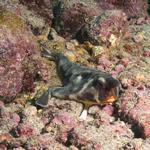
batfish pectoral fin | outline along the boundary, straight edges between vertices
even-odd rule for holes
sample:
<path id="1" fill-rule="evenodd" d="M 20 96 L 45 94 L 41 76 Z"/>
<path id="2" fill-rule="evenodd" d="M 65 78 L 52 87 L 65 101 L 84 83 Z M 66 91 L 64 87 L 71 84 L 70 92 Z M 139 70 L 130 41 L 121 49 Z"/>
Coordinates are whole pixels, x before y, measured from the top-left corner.
<path id="1" fill-rule="evenodd" d="M 87 117 L 89 108 L 91 105 L 92 104 L 85 101 L 82 102 L 83 106 L 83 109 L 79 117 L 80 122 L 81 121 L 85 121 Z"/>
<path id="2" fill-rule="evenodd" d="M 88 112 L 88 110 L 84 108 L 81 113 L 79 117 L 79 120 L 82 121 L 86 120 Z"/>
<path id="3" fill-rule="evenodd" d="M 42 96 L 37 99 L 36 104 L 37 105 L 41 107 L 47 107 L 49 98 L 49 90 L 45 92 Z"/>

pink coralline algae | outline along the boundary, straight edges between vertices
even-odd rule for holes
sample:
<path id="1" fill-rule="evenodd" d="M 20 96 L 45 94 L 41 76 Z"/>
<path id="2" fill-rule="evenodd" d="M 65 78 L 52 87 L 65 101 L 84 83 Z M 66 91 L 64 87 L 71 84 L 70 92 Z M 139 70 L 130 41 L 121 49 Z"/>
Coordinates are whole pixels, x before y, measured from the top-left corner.
<path id="1" fill-rule="evenodd" d="M 125 58 L 121 59 L 121 64 L 125 67 L 127 67 L 129 63 L 129 59 L 128 58 Z"/>
<path id="2" fill-rule="evenodd" d="M 95 144 L 93 147 L 94 150 L 100 150 L 101 149 L 101 145 L 99 144 Z"/>
<path id="3" fill-rule="evenodd" d="M 74 120 L 75 119 L 68 115 L 70 114 L 67 113 L 61 113 L 57 115 L 56 115 L 52 121 L 54 124 L 61 125 L 63 124 L 69 126 L 71 129 L 71 127 L 75 127 L 77 124 L 78 123 Z"/>
<path id="4" fill-rule="evenodd" d="M 150 50 L 145 50 L 147 51 L 144 51 L 143 55 L 146 57 L 150 57 Z"/>
<path id="5" fill-rule="evenodd" d="M 90 5 L 83 3 L 74 3 L 73 5 L 69 7 L 69 4 L 62 12 L 62 14 L 60 14 L 60 20 L 58 22 L 62 24 L 59 26 L 62 26 L 59 32 L 63 37 L 75 36 L 76 32 L 86 23 L 92 19 L 93 17 L 98 15 L 99 11 L 99 9 L 95 6 Z M 56 28 L 57 30 L 57 27 Z"/>
<path id="6" fill-rule="evenodd" d="M 150 106 L 148 102 L 148 96 L 149 90 L 144 90 L 144 88 L 138 88 L 139 87 L 137 86 L 133 87 L 128 90 L 133 91 L 131 92 L 127 91 L 129 92 L 125 93 L 126 97 L 122 98 L 121 99 L 122 104 L 121 102 L 120 112 L 122 112 L 126 117 L 130 123 L 137 126 L 139 130 L 137 132 L 138 135 L 136 136 L 146 137 L 150 137 L 150 131 L 149 124 L 150 126 L 150 121 L 149 112 L 150 114 L 149 108 Z M 136 99 L 134 98 L 133 100 L 133 96 L 136 94 L 134 93 L 138 93 L 138 95 Z M 136 87 L 137 87 L 137 89 L 135 88 Z"/>
<path id="7" fill-rule="evenodd" d="M 52 135 L 48 134 L 50 133 L 46 133 L 44 134 L 30 138 L 28 138 L 27 142 L 25 147 L 29 149 L 39 149 L 48 148 L 49 146 L 53 141 Z"/>
<path id="8" fill-rule="evenodd" d="M 35 135 L 39 135 L 43 128 L 44 128 L 44 124 L 42 120 L 37 115 L 37 111 L 36 107 L 32 106 L 27 106 L 29 107 L 26 107 L 22 113 L 23 117 L 22 119 L 22 123 L 20 123 L 18 127 L 17 127 L 15 131 L 16 131 L 16 134 L 20 137 L 30 137 L 34 135 L 35 137 Z"/>
<path id="9" fill-rule="evenodd" d="M 69 130 L 64 128 L 65 129 L 61 129 L 61 130 L 58 134 L 56 140 L 65 145 L 73 145 L 79 147 L 81 147 L 87 145 L 89 142 L 88 138 L 84 137 L 85 136 L 80 135 L 80 133 L 73 128 Z"/>
<path id="10" fill-rule="evenodd" d="M 0 137 L 0 142 L 6 141 L 10 141 L 14 138 L 8 133 L 4 134 L 1 134 Z M 0 147 L 0 149 L 1 149 L 1 148 Z"/>
<path id="11" fill-rule="evenodd" d="M 33 116 L 32 118 L 28 118 L 26 119 L 25 117 L 23 123 L 20 123 L 15 130 L 17 136 L 22 138 L 25 137 L 30 137 L 34 136 L 39 135 L 43 128 L 44 128 L 44 124 L 40 120 L 39 118 L 38 120 L 36 116 L 34 120 Z"/>
<path id="12" fill-rule="evenodd" d="M 52 6 L 52 0 L 47 1 L 43 0 L 20 0 L 20 3 L 26 6 L 27 6 L 28 9 L 35 12 L 38 16 L 43 17 L 49 25 L 51 25 L 53 16 L 52 11 L 52 9 L 50 9 Z"/>
<path id="13" fill-rule="evenodd" d="M 97 0 L 97 1 L 101 8 L 105 10 L 107 9 L 111 10 L 112 9 L 121 9 L 130 17 L 135 16 L 142 15 L 147 13 L 148 5 L 146 1 L 142 0 Z"/>
<path id="14" fill-rule="evenodd" d="M 36 134 L 36 132 L 32 126 L 33 125 L 27 124 L 18 124 L 20 125 L 16 128 L 18 128 L 17 131 L 17 135 L 20 137 L 30 137 Z"/>
<path id="15" fill-rule="evenodd" d="M 54 135 L 53 135 L 49 133 L 45 133 L 43 134 L 29 138 L 28 139 L 26 143 L 25 144 L 24 148 L 30 150 L 44 149 L 55 150 L 69 150 L 69 148 L 64 146 L 61 144 L 59 144 L 56 140 L 55 142 L 55 138 Z"/>
<path id="16" fill-rule="evenodd" d="M 22 112 L 25 117 L 32 117 L 37 115 L 37 110 L 35 106 L 30 106 L 26 107 L 23 111 L 24 112 Z"/>
<path id="17" fill-rule="evenodd" d="M 146 104 L 143 99 L 144 98 L 139 98 L 139 100 L 137 101 L 139 101 L 135 106 L 135 107 L 131 109 L 128 113 L 128 117 L 132 120 L 133 120 L 133 122 L 138 124 L 139 128 L 141 128 L 141 134 L 143 134 L 142 136 L 146 137 L 150 137 L 150 117 L 148 113 L 149 113 L 149 109 L 150 105 Z"/>
<path id="18" fill-rule="evenodd" d="M 109 60 L 106 55 L 106 58 L 105 56 L 103 57 L 103 56 L 98 59 L 98 64 L 102 65 L 104 69 L 105 68 L 106 68 L 110 66 L 111 65 L 111 61 L 109 61 Z"/>
<path id="19" fill-rule="evenodd" d="M 150 148 L 150 92 L 149 59 L 150 55 L 149 42 L 149 28 L 150 18 L 144 14 L 146 7 L 146 0 L 83 0 L 79 1 L 71 0 L 13 0 L 2 0 L 0 8 L 0 150 L 10 149 L 17 150 L 76 150 L 80 149 L 95 150 L 123 149 L 129 150 L 133 149 L 138 150 L 145 150 Z M 54 63 L 42 57 L 40 52 L 44 49 L 40 48 L 39 42 L 44 43 L 51 50 L 64 53 L 69 59 L 83 65 L 98 69 L 109 73 L 117 78 L 121 84 L 119 95 L 116 102 L 111 105 L 97 106 L 89 107 L 87 119 L 82 122 L 79 118 L 79 113 L 83 108 L 82 104 L 68 99 L 62 99 L 54 97 L 49 97 L 48 106 L 45 108 L 38 107 L 35 103 L 38 97 L 49 87 L 62 85 L 57 77 L 56 67 Z M 60 8 L 55 6 L 55 4 L 62 4 Z M 52 13 L 54 18 L 50 18 Z M 34 32 L 32 33 L 29 28 Z"/>
<path id="20" fill-rule="evenodd" d="M 36 61 L 34 57 L 40 55 L 35 51 L 37 47 L 35 43 L 36 39 L 35 38 L 29 30 L 27 29 L 22 20 L 17 17 L 11 13 L 3 10 L 1 10 L 0 15 L 1 20 L 0 21 L 0 96 L 4 97 L 11 98 L 15 97 L 18 93 L 22 91 L 22 90 L 33 91 L 34 87 L 33 83 L 33 79 L 36 73 L 37 73 L 36 66 Z M 28 71 L 28 74 L 24 73 Z M 23 83 L 26 82 L 25 84 Z"/>
<path id="21" fill-rule="evenodd" d="M 105 43 L 106 46 L 115 46 L 119 44 L 119 43 L 124 37 L 128 31 L 127 29 L 128 25 L 127 20 L 127 16 L 122 11 L 116 10 L 110 10 L 103 13 L 99 16 L 97 17 L 88 24 L 81 28 L 81 29 L 77 34 L 76 36 L 77 38 L 80 42 L 89 41 L 95 45 L 97 45 Z"/>
<path id="22" fill-rule="evenodd" d="M 118 74 L 122 72 L 123 70 L 124 72 L 125 67 L 121 64 L 120 64 L 116 66 L 115 69 L 116 73 Z"/>
<path id="23" fill-rule="evenodd" d="M 112 116 L 113 112 L 114 112 L 114 108 L 110 105 L 108 105 L 106 106 L 101 110 L 107 113 L 108 115 Z"/>
<path id="24" fill-rule="evenodd" d="M 0 108 L 4 107 L 4 104 L 1 100 L 0 103 Z"/>
<path id="25" fill-rule="evenodd" d="M 13 129 L 17 127 L 20 121 L 20 117 L 17 113 L 9 111 L 7 111 L 7 110 L 4 106 L 2 109 L 1 107 L 0 120 L 0 133 L 3 133 L 4 134 L 9 132 Z"/>
<path id="26" fill-rule="evenodd" d="M 37 61 L 37 66 L 36 66 L 38 71 L 38 75 L 42 78 L 42 80 L 47 82 L 50 78 L 49 71 L 49 69 L 47 65 L 41 61 L 39 61 L 41 60 Z"/>

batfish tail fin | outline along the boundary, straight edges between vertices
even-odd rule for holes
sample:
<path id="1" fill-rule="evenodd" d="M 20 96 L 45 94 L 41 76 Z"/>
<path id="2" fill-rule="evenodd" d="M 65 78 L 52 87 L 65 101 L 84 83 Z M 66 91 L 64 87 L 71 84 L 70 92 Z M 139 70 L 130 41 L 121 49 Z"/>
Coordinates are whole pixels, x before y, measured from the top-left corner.
<path id="1" fill-rule="evenodd" d="M 49 91 L 46 91 L 41 97 L 37 99 L 36 104 L 37 105 L 41 107 L 46 107 L 48 105 L 49 95 Z"/>
<path id="2" fill-rule="evenodd" d="M 51 50 L 46 47 L 43 43 L 40 43 L 40 47 L 43 49 L 41 53 L 41 56 L 44 57 L 48 58 L 50 60 L 55 61 L 56 53 L 51 51 Z"/>

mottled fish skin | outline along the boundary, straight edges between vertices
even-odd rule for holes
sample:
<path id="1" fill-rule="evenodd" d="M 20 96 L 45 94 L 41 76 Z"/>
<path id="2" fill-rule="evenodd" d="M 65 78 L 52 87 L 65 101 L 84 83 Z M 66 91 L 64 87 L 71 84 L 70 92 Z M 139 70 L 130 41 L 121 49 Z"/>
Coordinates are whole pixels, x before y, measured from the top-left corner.
<path id="1" fill-rule="evenodd" d="M 61 87 L 49 87 L 49 88 L 46 93 L 43 94 L 36 102 L 36 104 L 41 106 L 43 107 L 47 106 L 48 102 L 47 98 L 49 94 L 60 99 L 68 99 L 75 100 L 84 104 L 87 109 L 92 105 L 97 104 L 102 104 L 102 101 L 104 101 L 106 97 L 106 95 L 112 94 L 113 95 L 117 98 L 119 94 L 119 92 L 120 82 L 116 79 L 111 76 L 111 75 L 96 69 L 81 66 L 68 60 L 68 58 L 66 57 L 61 53 L 52 52 L 47 49 L 44 46 L 44 52 L 43 50 L 42 55 L 50 60 L 55 61 L 58 75 L 59 75 L 61 81 L 63 86 Z M 84 116 L 87 116 L 81 113 L 84 117 L 80 117 L 83 118 L 87 118 Z"/>

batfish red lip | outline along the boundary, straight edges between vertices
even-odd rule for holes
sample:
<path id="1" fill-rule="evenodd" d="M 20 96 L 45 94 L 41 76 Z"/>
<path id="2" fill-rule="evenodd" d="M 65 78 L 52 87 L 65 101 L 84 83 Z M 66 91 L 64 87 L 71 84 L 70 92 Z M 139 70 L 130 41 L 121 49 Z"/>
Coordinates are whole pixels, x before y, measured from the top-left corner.
<path id="1" fill-rule="evenodd" d="M 101 105 L 105 105 L 114 103 L 117 99 L 115 96 L 108 96 L 105 100 L 101 101 L 98 100 L 97 103 Z"/>
<path id="2" fill-rule="evenodd" d="M 111 104 L 117 100 L 117 93 L 114 91 L 117 89 L 113 88 L 112 88 L 108 95 L 109 96 L 106 96 L 105 100 L 104 98 L 104 103 L 107 104 Z"/>
<path id="3" fill-rule="evenodd" d="M 111 103 L 115 102 L 117 99 L 115 96 L 108 96 L 106 100 L 106 102 Z"/>

